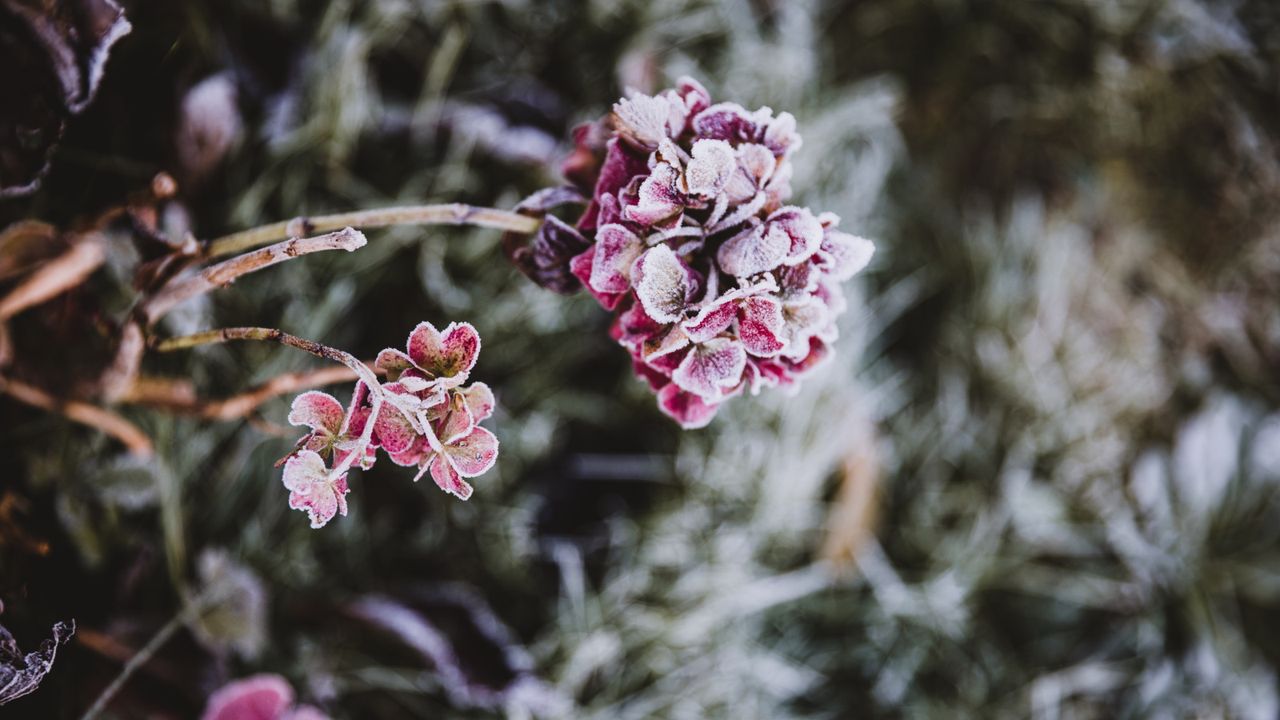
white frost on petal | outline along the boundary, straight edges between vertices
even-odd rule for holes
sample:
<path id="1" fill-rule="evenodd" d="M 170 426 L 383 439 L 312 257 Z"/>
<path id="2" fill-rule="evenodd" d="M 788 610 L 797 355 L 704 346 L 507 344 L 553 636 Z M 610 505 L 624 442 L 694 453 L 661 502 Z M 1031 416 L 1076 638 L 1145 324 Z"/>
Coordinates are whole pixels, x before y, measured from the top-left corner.
<path id="1" fill-rule="evenodd" d="M 705 198 L 712 198 L 719 194 L 736 168 L 736 164 L 733 147 L 723 140 L 700 139 L 692 146 L 692 158 L 684 172 L 685 190 L 687 194 Z"/>
<path id="2" fill-rule="evenodd" d="M 619 125 L 617 130 L 648 147 L 656 147 L 667 135 L 668 123 L 672 116 L 672 109 L 667 98 L 638 94 L 621 100 L 614 105 L 613 110 Z"/>
<path id="3" fill-rule="evenodd" d="M 678 321 L 686 305 L 690 287 L 688 273 L 684 265 L 667 245 L 658 245 L 645 252 L 636 262 L 632 270 L 632 279 L 636 294 L 647 314 L 659 322 L 668 323 Z"/>

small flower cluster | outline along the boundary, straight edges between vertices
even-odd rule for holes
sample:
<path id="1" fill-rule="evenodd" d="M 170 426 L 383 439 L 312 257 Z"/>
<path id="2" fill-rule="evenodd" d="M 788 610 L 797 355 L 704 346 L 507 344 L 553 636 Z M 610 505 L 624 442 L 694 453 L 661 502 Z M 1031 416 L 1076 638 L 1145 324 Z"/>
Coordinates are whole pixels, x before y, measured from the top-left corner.
<path id="1" fill-rule="evenodd" d="M 564 174 L 591 198 L 574 227 L 549 214 L 530 245 L 507 249 L 514 262 L 537 283 L 564 293 L 585 285 L 603 307 L 616 313 L 611 336 L 631 353 L 636 372 L 656 391 L 660 408 L 687 429 L 707 425 L 723 401 L 746 390 L 789 385 L 826 357 L 837 334 L 835 319 L 846 307 L 839 284 L 865 267 L 875 249 L 870 241 L 837 230 L 839 217 L 784 203 L 790 195 L 791 155 L 800 145 L 793 116 L 764 107 L 751 113 L 735 103 L 712 103 L 706 89 L 687 77 L 674 88 L 653 96 L 637 94 L 617 102 L 610 117 L 575 130 L 576 149 L 565 165 Z M 522 206 L 523 211 L 539 214 L 571 197 L 560 190 L 536 195 Z"/>
<path id="2" fill-rule="evenodd" d="M 411 332 L 404 352 L 390 348 L 381 351 L 374 365 L 387 374 L 388 382 L 364 379 L 357 382 L 350 405 L 345 410 L 337 399 L 326 393 L 311 390 L 295 398 L 288 420 L 291 424 L 309 428 L 285 463 L 283 481 L 290 492 L 289 507 L 308 512 L 313 529 L 321 527 L 338 514 L 347 515 L 347 470 L 354 465 L 367 470 L 374 465 L 379 448 L 397 465 L 418 467 L 415 482 L 428 472 L 441 489 L 466 501 L 473 491 L 466 479 L 485 473 L 496 461 L 499 440 L 479 423 L 493 414 L 494 397 L 488 386 L 480 382 L 465 385 L 480 351 L 480 337 L 469 323 L 452 323 L 441 332 L 425 321 Z"/>

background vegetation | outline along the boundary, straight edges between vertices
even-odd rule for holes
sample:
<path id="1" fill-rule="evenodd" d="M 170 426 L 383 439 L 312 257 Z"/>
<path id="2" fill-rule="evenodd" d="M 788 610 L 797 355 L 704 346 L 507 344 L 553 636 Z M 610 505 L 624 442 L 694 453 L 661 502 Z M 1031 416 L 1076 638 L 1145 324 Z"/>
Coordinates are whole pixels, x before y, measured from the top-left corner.
<path id="1" fill-rule="evenodd" d="M 398 203 L 459 201 L 506 208 L 557 178 L 573 124 L 602 114 L 626 87 L 658 90 L 683 73 L 700 77 L 715 97 L 794 112 L 806 144 L 796 157 L 796 198 L 879 243 L 871 269 L 852 284 L 839 357 L 795 395 L 735 399 L 708 430 L 681 433 L 656 411 L 592 300 L 542 292 L 504 262 L 495 231 L 429 228 L 376 231 L 358 254 L 319 254 L 246 278 L 165 320 L 167 333 L 241 324 L 273 326 L 369 357 L 422 321 L 470 320 L 486 340 L 475 375 L 496 389 L 502 458 L 465 505 L 387 464 L 353 479 L 352 514 L 317 532 L 287 506 L 275 462 L 293 443 L 269 432 L 288 412 L 285 399 L 263 406 L 254 421 L 212 422 L 123 408 L 157 443 L 154 461 L 133 461 L 109 438 L 0 397 L 0 590 L 6 627 L 33 646 L 56 620 L 75 618 L 81 631 L 38 692 L 3 709 L 6 717 L 77 718 L 133 654 L 202 591 L 216 600 L 214 612 L 188 621 L 116 696 L 113 717 L 195 717 L 213 688 L 251 672 L 279 672 L 333 717 L 818 718 L 875 717 L 1277 717 L 1280 646 L 1280 194 L 1280 11 L 1266 0 L 882 0 L 355 1 L 251 0 L 124 2 L 134 31 L 116 46 L 96 101 L 70 125 L 40 193 L 0 202 L 0 224 L 31 217 L 66 226 L 124 200 L 162 170 L 178 176 L 182 211 L 166 220 L 204 237 L 294 215 Z M 49 358 L 27 380 L 69 390 L 99 343 L 55 322 L 80 311 L 117 319 L 129 302 L 130 241 L 117 237 L 108 264 L 84 289 L 13 321 L 15 348 Z M 222 396 L 319 361 L 281 347 L 244 344 L 147 359 L 146 373 L 190 378 L 203 396 Z M 184 111 L 191 88 L 215 75 L 218 95 Z"/>

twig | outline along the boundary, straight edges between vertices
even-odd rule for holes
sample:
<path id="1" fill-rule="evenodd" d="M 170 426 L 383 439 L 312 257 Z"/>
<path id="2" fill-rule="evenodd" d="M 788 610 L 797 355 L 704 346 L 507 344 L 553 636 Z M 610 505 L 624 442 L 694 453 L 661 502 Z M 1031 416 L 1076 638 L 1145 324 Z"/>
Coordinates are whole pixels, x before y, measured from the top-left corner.
<path id="1" fill-rule="evenodd" d="M 5 393 L 19 401 L 38 408 L 59 413 L 71 420 L 97 429 L 119 440 L 134 454 L 141 457 L 149 457 L 154 453 L 150 438 L 135 425 L 112 411 L 80 401 L 58 399 L 39 389 L 16 380 L 0 378 L 0 393 Z"/>
<path id="2" fill-rule="evenodd" d="M 310 253 L 335 250 L 355 251 L 367 243 L 364 234 L 344 226 L 339 230 L 315 237 L 290 239 L 231 259 L 207 268 L 193 276 L 171 282 L 141 305 L 138 315 L 147 326 L 152 325 L 175 306 L 205 292 L 230 284 L 243 275 Z"/>
<path id="3" fill-rule="evenodd" d="M 398 225 L 471 225 L 523 233 L 533 233 L 541 224 L 542 220 L 512 212 L 455 203 L 449 204 L 391 207 L 311 217 L 300 216 L 293 219 L 234 233 L 210 241 L 206 255 L 211 259 L 233 254 L 277 240 L 333 230 L 344 227 L 365 228 L 377 228 Z"/>
<path id="4" fill-rule="evenodd" d="M 208 599 L 202 595 L 192 600 L 186 607 L 172 618 L 135 654 L 125 663 L 120 672 L 95 700 L 86 712 L 81 716 L 81 720 L 91 720 L 100 714 L 129 679 L 156 654 L 159 650 L 183 625 L 202 611 Z"/>
<path id="5" fill-rule="evenodd" d="M 168 339 L 156 343 L 155 348 L 158 352 L 169 352 L 209 344 L 248 340 L 275 342 L 306 351 L 319 357 L 343 364 L 354 372 L 358 378 L 369 390 L 371 401 L 370 418 L 378 418 L 384 399 L 382 387 L 373 371 L 358 359 L 346 352 L 272 328 L 252 327 L 232 327 Z M 330 471 L 330 477 L 336 479 L 348 471 L 362 451 L 350 453 Z M 374 422 L 370 421 L 366 423 L 357 447 L 367 447 L 372 438 Z M 351 421 L 349 415 L 345 422 Z"/>
<path id="6" fill-rule="evenodd" d="M 226 421 L 245 418 L 262 404 L 273 398 L 290 393 L 358 379 L 354 371 L 344 366 L 322 368 L 311 371 L 286 373 L 272 378 L 244 392 L 222 399 L 199 399 L 189 392 L 189 386 L 178 385 L 169 391 L 162 387 L 149 387 L 139 384 L 138 391 L 125 396 L 124 402 L 160 408 L 209 420 Z"/>
<path id="7" fill-rule="evenodd" d="M 105 261 L 105 253 L 101 237 L 93 233 L 78 241 L 64 253 L 44 265 L 0 300 L 0 322 L 7 320 L 25 309 L 41 303 L 79 284 Z"/>
<path id="8" fill-rule="evenodd" d="M 104 371 L 98 381 L 100 396 L 108 403 L 117 402 L 129 392 L 134 385 L 146 347 L 145 339 L 140 323 L 131 316 L 122 327 L 119 344 L 112 362 Z"/>

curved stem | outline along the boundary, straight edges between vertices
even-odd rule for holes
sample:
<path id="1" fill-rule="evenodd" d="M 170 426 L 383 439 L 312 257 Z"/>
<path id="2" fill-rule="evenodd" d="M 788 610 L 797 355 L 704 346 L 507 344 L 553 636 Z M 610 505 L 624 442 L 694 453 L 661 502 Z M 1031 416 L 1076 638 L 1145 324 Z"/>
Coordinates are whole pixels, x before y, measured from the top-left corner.
<path id="1" fill-rule="evenodd" d="M 375 228 L 399 225 L 471 225 L 523 233 L 533 233 L 542 224 L 540 219 L 512 212 L 457 203 L 446 204 L 390 207 L 310 217 L 302 216 L 230 234 L 210 241 L 205 254 L 209 259 L 233 254 L 275 241 L 348 227 L 359 228 Z"/>
<path id="2" fill-rule="evenodd" d="M 330 477 L 336 479 L 349 470 L 354 461 L 363 455 L 364 449 L 371 442 L 375 421 L 381 410 L 384 398 L 382 387 L 373 371 L 357 358 L 343 351 L 272 328 L 254 327 L 231 327 L 167 339 L 157 343 L 155 349 L 161 353 L 202 345 L 244 340 L 250 340 L 274 342 L 303 350 L 319 357 L 340 363 L 350 368 L 369 390 L 371 399 L 370 415 L 359 440 L 358 450 L 350 453 L 330 471 Z"/>

